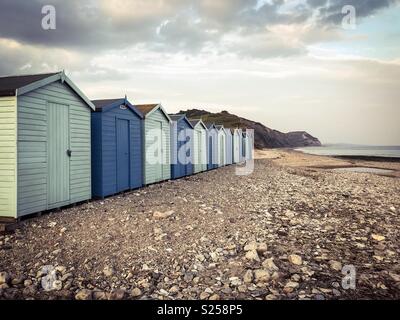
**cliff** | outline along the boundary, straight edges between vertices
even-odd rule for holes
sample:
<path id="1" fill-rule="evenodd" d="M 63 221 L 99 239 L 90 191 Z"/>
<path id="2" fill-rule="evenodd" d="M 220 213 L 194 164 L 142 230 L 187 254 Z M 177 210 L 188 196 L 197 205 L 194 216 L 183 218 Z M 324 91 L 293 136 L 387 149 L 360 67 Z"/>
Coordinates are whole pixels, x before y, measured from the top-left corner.
<path id="1" fill-rule="evenodd" d="M 239 117 L 226 111 L 223 111 L 219 113 L 211 113 L 205 110 L 193 109 L 184 111 L 180 111 L 180 113 L 185 113 L 188 118 L 200 118 L 205 122 L 212 122 L 218 124 L 222 124 L 226 127 L 232 128 L 236 127 L 254 129 L 255 139 L 255 148 L 261 149 L 262 148 L 283 148 L 285 147 L 290 148 L 310 146 L 320 146 L 321 142 L 315 137 L 304 131 L 297 131 L 285 133 L 269 128 L 258 122 Z"/>

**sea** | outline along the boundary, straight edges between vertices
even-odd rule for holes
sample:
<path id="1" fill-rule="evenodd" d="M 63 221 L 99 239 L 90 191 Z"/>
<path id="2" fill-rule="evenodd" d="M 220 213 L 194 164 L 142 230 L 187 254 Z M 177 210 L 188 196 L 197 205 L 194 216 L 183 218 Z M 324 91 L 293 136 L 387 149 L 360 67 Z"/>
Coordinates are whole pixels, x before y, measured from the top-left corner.
<path id="1" fill-rule="evenodd" d="M 305 153 L 317 155 L 336 156 L 351 156 L 374 157 L 381 157 L 396 158 L 400 158 L 400 146 L 374 146 L 358 145 L 336 144 L 327 144 L 320 147 L 310 147 L 298 148 L 295 150 L 301 151 Z"/>

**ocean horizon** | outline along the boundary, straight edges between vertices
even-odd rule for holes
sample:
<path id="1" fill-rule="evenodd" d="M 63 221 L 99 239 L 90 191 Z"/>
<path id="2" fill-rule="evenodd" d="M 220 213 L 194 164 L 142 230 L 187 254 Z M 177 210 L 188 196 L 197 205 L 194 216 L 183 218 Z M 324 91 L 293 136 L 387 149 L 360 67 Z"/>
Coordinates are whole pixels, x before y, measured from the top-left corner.
<path id="1" fill-rule="evenodd" d="M 327 144 L 317 147 L 308 147 L 296 148 L 295 150 L 310 154 L 318 155 L 333 156 L 352 156 L 375 157 L 400 158 L 400 146 L 371 146 L 365 145 L 343 144 Z"/>

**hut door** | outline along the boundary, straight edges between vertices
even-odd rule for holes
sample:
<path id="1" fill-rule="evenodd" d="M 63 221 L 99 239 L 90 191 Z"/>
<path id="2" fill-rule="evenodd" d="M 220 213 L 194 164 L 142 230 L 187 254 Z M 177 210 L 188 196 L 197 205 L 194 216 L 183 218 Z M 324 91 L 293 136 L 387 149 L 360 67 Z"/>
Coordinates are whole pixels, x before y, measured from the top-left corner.
<path id="1" fill-rule="evenodd" d="M 67 105 L 49 103 L 48 106 L 48 162 L 48 204 L 51 206 L 58 204 L 62 205 L 63 203 L 70 200 L 70 157 L 73 156 L 69 148 L 69 109 Z"/>
<path id="2" fill-rule="evenodd" d="M 156 156 L 156 176 L 158 180 L 162 180 L 163 178 L 163 174 L 164 156 L 164 150 L 163 131 L 163 126 L 162 122 L 158 122 L 158 126 L 156 136 L 156 149 L 157 147 Z"/>
<path id="3" fill-rule="evenodd" d="M 126 190 L 130 188 L 130 156 L 129 149 L 130 151 L 129 134 L 129 121 L 124 119 L 116 119 L 116 127 L 117 153 L 117 186 L 118 192 Z"/>

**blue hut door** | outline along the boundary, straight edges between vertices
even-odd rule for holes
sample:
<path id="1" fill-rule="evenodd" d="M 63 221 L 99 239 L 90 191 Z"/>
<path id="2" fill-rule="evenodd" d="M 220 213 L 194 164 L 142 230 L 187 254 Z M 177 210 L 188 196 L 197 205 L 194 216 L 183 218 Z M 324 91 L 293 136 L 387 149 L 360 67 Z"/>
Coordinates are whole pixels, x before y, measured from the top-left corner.
<path id="1" fill-rule="evenodd" d="M 116 127 L 117 137 L 116 136 L 117 144 L 117 188 L 118 192 L 126 190 L 130 188 L 130 156 L 129 125 L 129 121 L 124 119 L 117 119 L 116 123 Z"/>
<path id="2" fill-rule="evenodd" d="M 67 105 L 48 103 L 48 202 L 49 206 L 61 204 L 70 200 L 70 157 L 72 154 L 69 150 L 69 109 Z"/>

